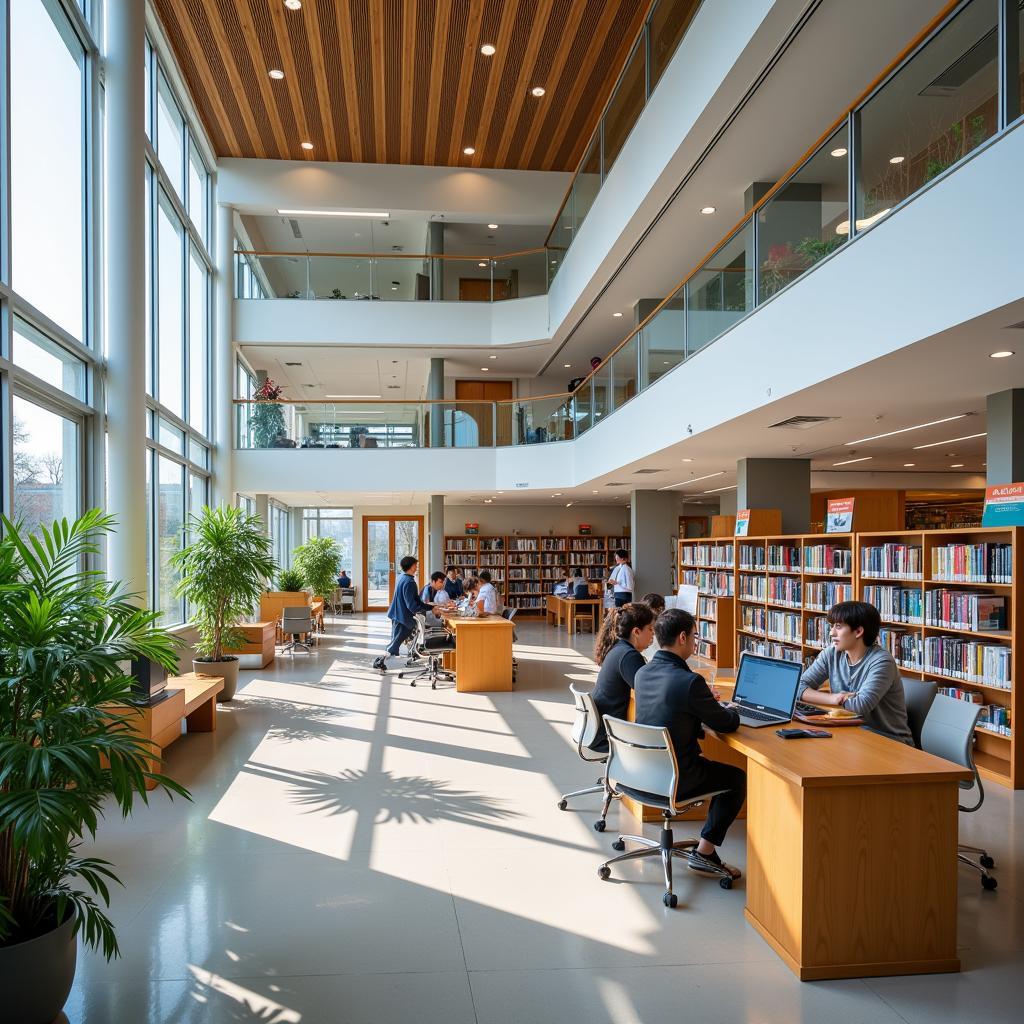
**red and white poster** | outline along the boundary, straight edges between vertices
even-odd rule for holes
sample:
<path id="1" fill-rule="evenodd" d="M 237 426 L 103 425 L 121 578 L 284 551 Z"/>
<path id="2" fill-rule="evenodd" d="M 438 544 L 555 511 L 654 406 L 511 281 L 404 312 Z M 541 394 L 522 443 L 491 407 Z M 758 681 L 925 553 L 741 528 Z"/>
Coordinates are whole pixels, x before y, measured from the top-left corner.
<path id="1" fill-rule="evenodd" d="M 854 498 L 849 498 L 828 500 L 825 529 L 825 533 L 842 533 L 851 532 L 853 526 Z"/>

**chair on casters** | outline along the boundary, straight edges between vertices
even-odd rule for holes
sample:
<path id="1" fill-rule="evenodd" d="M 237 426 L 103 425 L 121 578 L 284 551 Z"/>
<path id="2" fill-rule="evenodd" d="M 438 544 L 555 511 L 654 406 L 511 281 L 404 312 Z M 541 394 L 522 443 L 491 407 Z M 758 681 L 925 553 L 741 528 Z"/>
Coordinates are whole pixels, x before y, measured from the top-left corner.
<path id="1" fill-rule="evenodd" d="M 921 750 L 921 735 L 923 726 L 937 693 L 937 682 L 901 677 L 909 727 L 916 747 Z"/>
<path id="2" fill-rule="evenodd" d="M 688 809 L 701 805 L 725 790 L 713 790 L 676 802 L 679 770 L 667 728 L 637 724 L 605 715 L 603 720 L 610 744 L 606 773 L 608 788 L 605 803 L 604 814 L 614 796 L 627 796 L 645 805 L 660 808 L 663 822 L 659 841 L 635 835 L 620 835 L 612 845 L 616 851 L 625 850 L 626 841 L 639 844 L 640 848 L 611 859 L 598 866 L 598 876 L 605 881 L 611 876 L 611 865 L 620 861 L 660 856 L 666 885 L 663 901 L 666 907 L 676 907 L 677 899 L 672 890 L 672 856 L 686 857 L 698 844 L 697 838 L 674 842 L 671 819 Z M 722 889 L 732 889 L 733 878 L 725 866 L 716 871 Z"/>
<path id="3" fill-rule="evenodd" d="M 571 734 L 581 760 L 588 763 L 606 764 L 609 756 L 605 753 L 599 753 L 595 756 L 589 756 L 588 751 L 599 731 L 601 718 L 590 692 L 578 689 L 574 684 L 570 684 L 569 689 L 574 699 L 575 711 Z M 557 804 L 560 810 L 567 810 L 569 798 L 601 792 L 605 793 L 607 789 L 605 778 L 597 779 L 597 784 L 583 789 L 563 794 Z M 605 811 L 593 827 L 599 832 L 605 831 L 607 808 L 606 803 Z"/>
<path id="4" fill-rule="evenodd" d="M 355 587 L 344 587 L 339 589 L 339 607 L 341 614 L 347 610 L 354 615 Z"/>
<path id="5" fill-rule="evenodd" d="M 416 614 L 415 648 L 418 655 L 427 659 L 427 665 L 410 677 L 410 685 L 415 687 L 420 679 L 430 679 L 431 689 L 436 689 L 438 681 L 442 679 L 452 681 L 455 677 L 441 666 L 443 654 L 448 651 L 454 651 L 456 646 L 453 640 L 445 630 L 428 631 L 426 627 L 426 618 L 424 614 Z M 400 672 L 397 678 L 404 678 L 411 673 Z"/>
<path id="6" fill-rule="evenodd" d="M 980 713 L 980 705 L 939 694 L 935 697 L 921 731 L 921 748 L 927 752 L 959 764 L 973 772 L 973 782 L 960 782 L 960 788 L 966 790 L 977 789 L 977 802 L 970 806 L 959 805 L 959 810 L 966 813 L 976 812 L 984 803 L 984 791 L 978 770 L 974 762 L 972 750 L 975 726 Z M 959 844 L 957 850 L 958 860 L 980 874 L 982 887 L 987 890 L 997 889 L 997 879 L 988 873 L 995 865 L 994 859 L 982 848 Z"/>
<path id="7" fill-rule="evenodd" d="M 282 622 L 281 627 L 283 636 L 292 636 L 292 640 L 283 647 L 281 653 L 288 651 L 294 652 L 298 647 L 310 653 L 310 645 L 306 642 L 301 642 L 298 637 L 305 635 L 307 639 L 311 636 L 313 629 L 313 624 L 310 606 L 297 606 L 295 607 L 285 607 L 282 612 Z"/>
<path id="8" fill-rule="evenodd" d="M 511 622 L 513 621 L 518 611 L 518 607 L 509 607 L 505 606 L 500 613 L 502 617 Z M 516 680 L 518 665 L 518 660 L 513 656 L 512 663 L 512 679 L 514 684 Z M 518 642 L 518 633 L 513 625 L 513 643 Z"/>

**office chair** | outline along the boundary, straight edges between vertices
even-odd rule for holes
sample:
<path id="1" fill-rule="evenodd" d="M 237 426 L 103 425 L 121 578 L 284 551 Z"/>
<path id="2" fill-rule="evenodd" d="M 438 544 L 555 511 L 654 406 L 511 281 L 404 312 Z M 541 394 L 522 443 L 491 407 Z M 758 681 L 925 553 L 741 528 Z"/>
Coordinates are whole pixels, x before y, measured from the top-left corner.
<path id="1" fill-rule="evenodd" d="M 309 606 L 299 606 L 295 607 L 285 607 L 282 612 L 282 636 L 292 635 L 292 640 L 283 647 L 281 653 L 288 651 L 294 652 L 297 648 L 303 648 L 307 653 L 311 652 L 309 644 L 298 639 L 301 635 L 311 636 L 313 629 L 311 610 Z"/>
<path id="2" fill-rule="evenodd" d="M 577 688 L 574 684 L 570 684 L 569 689 L 574 699 L 575 711 L 571 734 L 581 760 L 587 763 L 607 764 L 608 754 L 589 750 L 600 728 L 601 718 L 591 693 Z M 574 797 L 598 792 L 607 793 L 606 779 L 602 776 L 594 786 L 563 794 L 557 804 L 559 809 L 565 811 L 568 807 L 568 800 Z M 594 826 L 596 831 L 603 832 L 605 828 L 605 813 Z"/>
<path id="3" fill-rule="evenodd" d="M 346 609 L 354 615 L 355 587 L 344 587 L 340 588 L 339 607 L 342 614 Z"/>
<path id="4" fill-rule="evenodd" d="M 620 835 L 612 845 L 615 850 L 624 850 L 627 841 L 639 844 L 640 848 L 611 859 L 598 866 L 598 876 L 605 881 L 611 876 L 611 865 L 620 861 L 660 856 L 666 885 L 663 902 L 666 907 L 676 907 L 677 899 L 672 890 L 672 856 L 688 857 L 699 841 L 692 838 L 675 843 L 670 819 L 691 808 L 701 805 L 725 790 L 714 790 L 676 802 L 679 771 L 667 728 L 637 724 L 605 715 L 603 719 L 610 746 L 606 770 L 607 790 L 602 818 L 614 796 L 628 796 L 645 805 L 660 808 L 663 822 L 659 841 L 635 835 Z M 734 880 L 726 868 L 715 870 L 721 889 L 731 889 Z"/>
<path id="5" fill-rule="evenodd" d="M 441 667 L 443 653 L 457 649 L 454 641 L 446 630 L 427 631 L 426 618 L 424 614 L 415 614 L 416 629 L 415 634 L 416 651 L 418 655 L 427 658 L 427 665 L 410 678 L 410 685 L 416 687 L 417 680 L 430 679 L 431 689 L 436 689 L 439 680 L 454 681 L 454 675 Z M 410 673 L 400 672 L 397 678 L 404 678 Z"/>
<path id="6" fill-rule="evenodd" d="M 500 613 L 502 617 L 512 623 L 518 611 L 518 607 L 509 607 L 505 606 Z M 515 684 L 518 666 L 518 661 L 513 655 L 512 662 L 512 680 Z M 513 624 L 513 643 L 518 642 L 518 632 Z"/>
<path id="7" fill-rule="evenodd" d="M 915 746 L 921 750 L 921 731 L 937 692 L 937 684 L 932 681 L 914 679 L 906 677 L 901 677 L 909 726 Z"/>
<path id="8" fill-rule="evenodd" d="M 960 788 L 966 790 L 977 789 L 977 802 L 972 806 L 958 805 L 961 812 L 972 813 L 980 809 L 984 801 L 984 790 L 972 753 L 975 726 L 980 713 L 980 705 L 939 694 L 935 696 L 921 731 L 921 747 L 924 751 L 954 762 L 972 771 L 974 778 L 972 782 L 960 782 Z M 995 867 L 994 859 L 982 848 L 959 844 L 957 850 L 958 860 L 980 874 L 982 887 L 986 890 L 996 890 L 998 880 L 989 874 L 988 869 Z"/>

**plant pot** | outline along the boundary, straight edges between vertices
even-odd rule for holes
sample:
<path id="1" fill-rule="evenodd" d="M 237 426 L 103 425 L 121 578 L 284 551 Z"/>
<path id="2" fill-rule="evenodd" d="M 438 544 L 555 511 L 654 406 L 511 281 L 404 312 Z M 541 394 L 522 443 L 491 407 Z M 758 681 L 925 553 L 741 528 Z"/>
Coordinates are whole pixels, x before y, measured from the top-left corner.
<path id="1" fill-rule="evenodd" d="M 200 674 L 218 676 L 224 679 L 224 688 L 217 696 L 218 703 L 231 701 L 235 695 L 237 685 L 239 668 L 239 659 L 233 656 L 219 661 L 193 659 L 193 672 Z"/>
<path id="2" fill-rule="evenodd" d="M 76 969 L 77 941 L 74 931 L 75 917 L 73 908 L 69 907 L 65 921 L 44 934 L 12 946 L 0 946 L 0 989 L 2 993 L 3 1019 L 7 1024 L 51 1024 L 61 1011 L 71 990 Z"/>

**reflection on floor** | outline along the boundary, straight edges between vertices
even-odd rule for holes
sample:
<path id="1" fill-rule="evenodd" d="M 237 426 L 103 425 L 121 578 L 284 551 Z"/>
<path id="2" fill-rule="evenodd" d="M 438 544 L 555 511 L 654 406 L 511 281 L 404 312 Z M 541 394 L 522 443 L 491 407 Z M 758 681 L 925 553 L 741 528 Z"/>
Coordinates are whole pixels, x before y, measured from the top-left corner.
<path id="1" fill-rule="evenodd" d="M 678 910 L 662 907 L 660 869 L 653 863 L 622 868 L 609 883 L 598 880 L 595 867 L 608 855 L 620 810 L 613 810 L 605 836 L 591 830 L 599 797 L 581 798 L 568 813 L 555 808 L 560 793 L 587 785 L 596 773 L 578 760 L 569 739 L 568 682 L 594 679 L 590 636 L 569 644 L 565 633 L 537 623 L 518 623 L 520 672 L 515 693 L 480 695 L 408 687 L 392 673 L 383 679 L 368 666 L 390 632 L 383 616 L 352 616 L 330 622 L 331 635 L 309 654 L 285 655 L 266 671 L 244 672 L 237 700 L 221 708 L 217 734 L 188 736 L 170 749 L 167 770 L 192 790 L 194 802 L 156 798 L 126 823 L 112 812 L 92 853 L 114 860 L 126 884 L 113 905 L 124 958 L 112 964 L 84 953 L 66 1016 L 74 1024 L 252 1021 L 307 1024 L 631 1022 L 907 1022 L 996 1024 L 1020 1019 L 1019 981 L 1024 951 L 1024 799 L 993 785 L 983 810 L 961 822 L 965 841 L 981 836 L 996 858 L 1000 889 L 986 894 L 967 871 L 960 876 L 960 943 L 965 972 L 957 975 L 800 984 L 743 920 L 744 885 L 724 893 L 713 880 L 677 870 Z M 744 829 L 738 822 L 723 853 L 744 866 Z"/>

